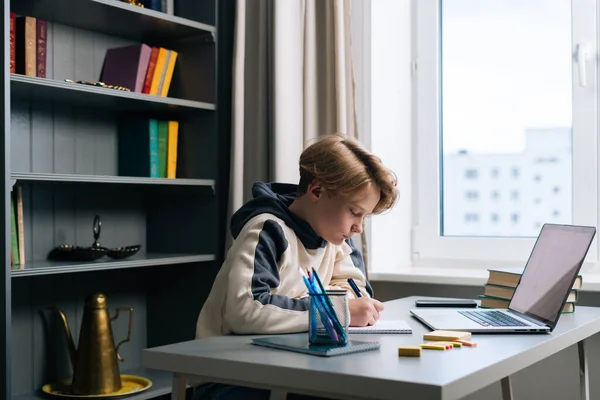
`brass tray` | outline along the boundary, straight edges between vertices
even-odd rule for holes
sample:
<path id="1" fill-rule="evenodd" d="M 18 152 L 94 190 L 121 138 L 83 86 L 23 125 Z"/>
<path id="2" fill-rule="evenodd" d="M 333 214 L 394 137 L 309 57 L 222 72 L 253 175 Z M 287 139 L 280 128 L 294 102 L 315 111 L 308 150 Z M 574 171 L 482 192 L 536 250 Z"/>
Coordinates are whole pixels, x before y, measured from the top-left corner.
<path id="1" fill-rule="evenodd" d="M 152 386 L 152 381 L 146 378 L 140 376 L 121 374 L 122 388 L 118 391 L 113 393 L 94 395 L 80 395 L 70 394 L 70 380 L 57 383 L 47 384 L 42 387 L 43 392 L 50 395 L 63 398 L 85 398 L 89 399 L 100 398 L 119 398 L 139 393 L 148 389 Z"/>

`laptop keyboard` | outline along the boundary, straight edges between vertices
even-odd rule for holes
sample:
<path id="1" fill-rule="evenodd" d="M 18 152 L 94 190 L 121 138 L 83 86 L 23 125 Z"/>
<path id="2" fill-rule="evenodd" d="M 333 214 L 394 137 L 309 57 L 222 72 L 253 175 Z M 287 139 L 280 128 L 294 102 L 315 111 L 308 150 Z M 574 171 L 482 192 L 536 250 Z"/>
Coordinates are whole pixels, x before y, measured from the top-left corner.
<path id="1" fill-rule="evenodd" d="M 463 315 L 476 322 L 483 326 L 501 327 L 506 326 L 531 326 L 528 324 L 520 321 L 504 313 L 499 311 L 492 310 L 490 311 L 458 311 Z"/>

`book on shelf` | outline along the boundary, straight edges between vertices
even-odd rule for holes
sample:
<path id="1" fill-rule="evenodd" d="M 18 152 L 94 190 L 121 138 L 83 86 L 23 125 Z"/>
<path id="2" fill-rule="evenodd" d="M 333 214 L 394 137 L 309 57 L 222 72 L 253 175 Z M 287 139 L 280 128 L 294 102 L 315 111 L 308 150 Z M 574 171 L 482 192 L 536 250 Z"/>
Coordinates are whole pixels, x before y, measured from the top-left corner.
<path id="1" fill-rule="evenodd" d="M 36 77 L 46 78 L 47 50 L 47 21 L 40 19 L 36 19 Z"/>
<path id="2" fill-rule="evenodd" d="M 14 186 L 10 198 L 10 230 L 11 246 L 10 251 L 11 267 L 18 267 L 19 269 L 23 269 L 25 264 L 25 248 L 23 209 L 23 198 L 21 186 Z"/>
<path id="3" fill-rule="evenodd" d="M 18 185 L 14 187 L 15 197 L 17 235 L 18 241 L 18 248 L 20 264 L 19 264 L 22 268 L 25 264 L 25 251 L 24 247 L 25 241 L 24 231 L 23 200 L 22 187 Z"/>
<path id="4" fill-rule="evenodd" d="M 176 178 L 178 135 L 179 125 L 178 121 L 170 121 L 147 118 L 131 118 L 120 122 L 118 140 L 118 154 L 119 176 L 126 176 L 158 178 Z"/>
<path id="5" fill-rule="evenodd" d="M 508 308 L 509 302 L 510 304 L 510 299 L 505 299 L 484 295 L 480 295 L 481 308 Z M 575 302 L 566 302 L 563 308 L 562 313 L 573 313 L 575 310 Z"/>
<path id="6" fill-rule="evenodd" d="M 171 83 L 178 55 L 176 51 L 160 47 L 153 47 L 143 43 L 107 49 L 101 75 L 99 79 L 106 84 L 125 87 L 134 92 L 167 97 Z"/>
<path id="7" fill-rule="evenodd" d="M 10 73 L 16 73 L 16 15 L 14 12 L 10 12 L 9 38 L 10 42 L 10 59 L 9 63 L 10 69 Z"/>
<path id="8" fill-rule="evenodd" d="M 166 13 L 170 15 L 174 15 L 174 0 L 141 0 L 141 2 L 145 8 Z"/>
<path id="9" fill-rule="evenodd" d="M 21 16 L 11 11 L 10 16 L 10 72 L 29 76 L 46 78 L 47 50 L 47 22 L 48 21 L 30 16 Z"/>
<path id="10" fill-rule="evenodd" d="M 479 296 L 481 301 L 481 308 L 507 308 L 523 273 L 524 268 L 499 268 L 497 269 L 488 269 L 488 279 L 484 286 L 483 294 Z M 579 291 L 582 285 L 583 278 L 580 273 L 576 278 L 563 309 L 562 313 L 571 313 L 575 311 L 575 306 L 577 302 Z"/>
<path id="11" fill-rule="evenodd" d="M 179 53 L 174 50 L 140 43 L 131 45 L 107 49 L 99 80 L 108 85 L 127 87 L 131 92 L 142 93 L 164 97 L 168 96 Z M 30 16 L 20 15 L 10 12 L 10 72 L 29 76 L 46 78 L 47 57 L 48 21 Z"/>
<path id="12" fill-rule="evenodd" d="M 19 255 L 19 251 L 17 235 L 16 219 L 14 203 L 12 192 L 11 191 L 10 204 L 10 219 L 11 229 L 10 233 L 11 241 L 11 248 L 10 252 L 11 258 L 11 267 L 18 266 L 20 265 Z"/>
<path id="13" fill-rule="evenodd" d="M 146 73 L 152 49 L 147 45 L 142 43 L 122 47 L 107 49 L 100 80 L 106 84 L 125 87 L 129 89 L 133 92 L 142 93 Z"/>
<path id="14" fill-rule="evenodd" d="M 35 77 L 37 65 L 36 62 L 36 20 L 34 17 L 26 16 L 18 16 L 15 23 L 16 73 Z"/>

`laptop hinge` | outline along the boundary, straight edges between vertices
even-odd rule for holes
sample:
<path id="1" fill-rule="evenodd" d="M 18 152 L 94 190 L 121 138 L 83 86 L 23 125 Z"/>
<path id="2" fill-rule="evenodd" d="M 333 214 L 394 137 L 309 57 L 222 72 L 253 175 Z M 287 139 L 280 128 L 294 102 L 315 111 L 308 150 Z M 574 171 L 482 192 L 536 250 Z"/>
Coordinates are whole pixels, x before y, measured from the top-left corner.
<path id="1" fill-rule="evenodd" d="M 522 318 L 534 324 L 541 326 L 548 326 L 549 328 L 549 325 L 536 319 L 532 317 L 515 310 L 509 309 L 507 309 L 508 312 L 513 313 Z"/>

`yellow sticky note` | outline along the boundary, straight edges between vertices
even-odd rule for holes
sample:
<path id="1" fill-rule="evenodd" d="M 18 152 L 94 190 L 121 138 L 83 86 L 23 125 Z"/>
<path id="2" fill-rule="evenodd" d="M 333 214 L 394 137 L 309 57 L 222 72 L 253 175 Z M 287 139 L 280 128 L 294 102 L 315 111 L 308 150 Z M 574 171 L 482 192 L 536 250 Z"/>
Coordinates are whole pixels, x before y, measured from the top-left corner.
<path id="1" fill-rule="evenodd" d="M 398 356 L 419 357 L 421 356 L 421 347 L 415 346 L 404 346 L 398 348 Z"/>

